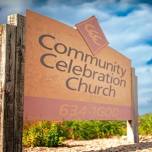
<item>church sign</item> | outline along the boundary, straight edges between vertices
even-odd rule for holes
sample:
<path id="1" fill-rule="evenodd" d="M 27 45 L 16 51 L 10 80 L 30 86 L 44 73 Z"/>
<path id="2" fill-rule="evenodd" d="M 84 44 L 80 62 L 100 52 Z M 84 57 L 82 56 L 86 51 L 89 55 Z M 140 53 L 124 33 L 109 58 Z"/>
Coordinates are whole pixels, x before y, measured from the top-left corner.
<path id="1" fill-rule="evenodd" d="M 137 83 L 137 79 L 134 68 L 131 67 L 131 60 L 119 53 L 108 45 L 108 42 L 95 17 L 93 16 L 84 21 L 81 22 L 72 27 L 50 18 L 40 15 L 29 10 L 28 9 L 25 16 L 14 14 L 8 16 L 7 24 L 0 24 L 0 90 L 1 128 L 0 151 L 4 152 L 9 151 L 22 151 L 22 141 L 23 125 L 30 121 L 49 120 L 47 121 L 55 120 L 59 121 L 70 120 L 127 120 L 127 140 L 133 142 L 139 143 L 138 132 L 138 104 Z"/>
<path id="2" fill-rule="evenodd" d="M 39 120 L 74 120 L 85 119 L 90 120 L 94 119 L 105 120 L 131 120 L 132 114 L 131 108 L 132 104 L 131 93 L 131 61 L 127 58 L 112 48 L 108 46 L 108 42 L 106 40 L 103 42 L 104 46 L 93 52 L 90 47 L 86 42 L 84 37 L 82 36 L 81 29 L 79 31 L 79 25 L 76 25 L 77 29 L 55 20 L 27 10 L 26 19 L 26 40 L 25 63 L 24 102 L 24 118 L 26 121 Z M 87 32 L 93 28 L 90 26 L 86 26 Z"/>

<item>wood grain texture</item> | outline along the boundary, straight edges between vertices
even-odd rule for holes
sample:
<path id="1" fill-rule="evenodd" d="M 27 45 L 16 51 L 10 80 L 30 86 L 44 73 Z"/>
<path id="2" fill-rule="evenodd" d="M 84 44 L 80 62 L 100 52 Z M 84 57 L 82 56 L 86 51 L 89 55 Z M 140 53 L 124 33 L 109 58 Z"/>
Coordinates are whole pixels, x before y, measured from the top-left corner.
<path id="1" fill-rule="evenodd" d="M 23 83 L 24 78 L 23 74 L 24 70 L 23 68 L 24 56 L 24 17 L 16 14 L 14 15 L 10 15 L 8 18 L 8 25 L 4 25 L 0 26 L 0 81 L 0 97 L 1 127 L 1 138 L 0 151 L 3 152 L 21 152 L 22 150 L 22 140 L 23 118 L 23 87 L 24 81 Z"/>
<path id="2" fill-rule="evenodd" d="M 2 84 L 1 79 L 0 80 L 0 151 L 2 148 L 2 124 L 1 122 L 2 118 L 1 120 L 2 114 Z M 1 57 L 1 52 L 2 38 L 2 31 L 3 27 L 4 26 L 0 25 L 0 78 L 1 78 L 1 59 L 2 55 Z"/>
<path id="3" fill-rule="evenodd" d="M 15 96 L 14 109 L 15 107 L 14 116 L 15 117 L 14 124 L 14 152 L 21 152 L 22 150 L 22 138 L 23 120 L 23 97 L 24 75 L 24 33 L 25 17 L 18 14 L 16 14 L 8 16 L 8 24 L 15 25 L 16 27 L 16 37 L 15 54 L 16 57 L 15 62 Z"/>
<path id="4" fill-rule="evenodd" d="M 1 73 L 0 77 L 1 85 L 1 99 L 2 107 L 1 124 L 2 142 L 1 151 L 6 152 L 11 152 L 13 151 L 14 143 L 14 103 L 15 95 L 14 97 L 15 85 L 15 74 L 14 76 L 15 68 L 15 48 L 16 34 L 16 30 L 15 26 L 9 25 L 3 25 L 2 32 L 1 37 L 2 35 L 1 54 Z"/>

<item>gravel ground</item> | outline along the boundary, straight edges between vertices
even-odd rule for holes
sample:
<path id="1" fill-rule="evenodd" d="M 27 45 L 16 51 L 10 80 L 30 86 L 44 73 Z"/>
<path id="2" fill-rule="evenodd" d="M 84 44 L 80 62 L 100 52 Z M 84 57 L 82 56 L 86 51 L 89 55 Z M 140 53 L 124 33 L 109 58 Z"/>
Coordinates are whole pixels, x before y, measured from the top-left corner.
<path id="1" fill-rule="evenodd" d="M 107 139 L 97 139 L 85 141 L 80 141 L 68 140 L 64 142 L 65 146 L 54 148 L 39 147 L 31 148 L 24 148 L 24 152 L 152 152 L 152 136 L 140 137 L 140 142 L 137 144 L 132 144 L 128 142 L 125 136 L 119 138 L 117 137 L 115 137 Z"/>

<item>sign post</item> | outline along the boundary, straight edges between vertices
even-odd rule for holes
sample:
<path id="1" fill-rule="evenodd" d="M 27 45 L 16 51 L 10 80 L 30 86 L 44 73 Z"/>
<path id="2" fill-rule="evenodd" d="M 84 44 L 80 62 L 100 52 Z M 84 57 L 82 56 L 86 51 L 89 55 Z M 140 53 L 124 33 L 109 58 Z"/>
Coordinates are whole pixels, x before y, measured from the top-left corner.
<path id="1" fill-rule="evenodd" d="M 132 120 L 128 120 L 127 123 L 127 137 L 128 141 L 135 143 L 138 143 L 139 142 L 138 131 L 138 96 L 137 91 L 138 93 L 137 87 L 138 89 L 137 84 L 138 84 L 137 77 L 135 74 L 135 70 L 136 69 L 132 68 Z"/>
<path id="2" fill-rule="evenodd" d="M 0 151 L 5 152 L 21 152 L 22 150 L 22 140 L 23 118 L 23 90 L 24 76 L 23 72 L 24 70 L 23 66 L 24 52 L 24 17 L 20 15 L 16 14 L 8 16 L 8 24 L 2 25 L 1 24 L 0 38 L 1 42 L 0 43 L 0 49 L 1 47 L 0 54 L 0 83 L 1 95 L 0 99 L 1 105 L 1 127 L 0 125 L 1 133 L 1 147 Z"/>

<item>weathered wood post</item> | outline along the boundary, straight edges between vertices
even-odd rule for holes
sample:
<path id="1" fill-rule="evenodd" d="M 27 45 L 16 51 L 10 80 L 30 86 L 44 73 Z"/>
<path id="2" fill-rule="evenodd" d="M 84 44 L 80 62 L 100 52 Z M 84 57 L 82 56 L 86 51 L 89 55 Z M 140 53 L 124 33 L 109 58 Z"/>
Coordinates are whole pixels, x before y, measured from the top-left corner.
<path id="1" fill-rule="evenodd" d="M 139 142 L 138 131 L 138 102 L 137 87 L 137 76 L 135 74 L 135 70 L 136 69 L 132 68 L 132 75 L 131 73 L 132 77 L 131 76 L 132 80 L 132 120 L 128 120 L 127 123 L 127 135 L 128 141 L 135 143 L 138 143 Z"/>
<path id="2" fill-rule="evenodd" d="M 8 24 L 6 25 L 1 25 L 0 32 L 0 65 L 1 65 L 0 72 L 0 80 L 1 94 L 0 98 L 1 108 L 1 147 L 0 151 L 5 152 L 21 152 L 22 150 L 22 140 L 23 118 L 23 86 L 24 80 L 23 76 L 24 50 L 24 17 L 16 14 L 8 16 Z"/>
<path id="3" fill-rule="evenodd" d="M 8 152 L 12 152 L 13 148 L 14 138 L 14 104 L 15 98 L 14 94 L 15 88 L 15 72 L 14 74 L 15 68 L 15 45 L 16 29 L 14 26 L 8 25 L 3 25 L 2 27 L 1 38 L 2 36 L 1 47 L 1 77 L 0 75 L 1 83 L 1 97 L 2 111 L 1 124 L 2 144 L 1 151 Z"/>
<path id="4" fill-rule="evenodd" d="M 18 14 L 16 14 L 8 16 L 8 24 L 15 25 L 16 27 L 16 37 L 15 54 L 15 92 L 15 97 L 14 110 L 15 108 L 14 117 L 15 117 L 14 124 L 14 152 L 21 152 L 22 150 L 22 139 L 23 121 L 23 100 L 24 94 L 23 96 L 24 88 L 24 52 L 25 48 L 24 44 L 25 24 L 25 17 Z"/>
<path id="5" fill-rule="evenodd" d="M 1 47 L 2 43 L 1 45 L 2 41 L 2 25 L 0 25 L 0 151 L 2 148 L 2 125 L 1 127 L 2 123 L 1 122 L 2 118 L 1 120 L 2 114 L 2 99 L 1 101 L 2 97 L 2 88 L 1 75 Z"/>

